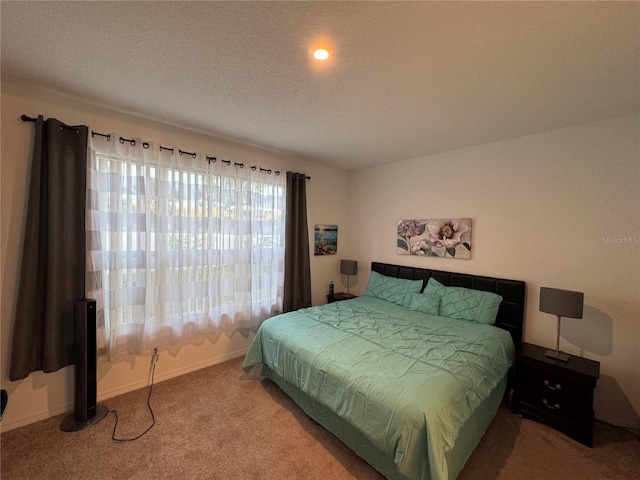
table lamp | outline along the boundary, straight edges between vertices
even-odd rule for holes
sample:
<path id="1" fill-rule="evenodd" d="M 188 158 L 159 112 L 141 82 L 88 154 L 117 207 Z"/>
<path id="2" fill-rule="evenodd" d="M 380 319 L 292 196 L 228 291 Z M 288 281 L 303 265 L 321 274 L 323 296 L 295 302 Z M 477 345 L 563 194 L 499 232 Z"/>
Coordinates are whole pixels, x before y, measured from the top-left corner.
<path id="1" fill-rule="evenodd" d="M 340 273 L 347 276 L 347 295 L 349 295 L 350 279 L 350 275 L 357 275 L 357 261 L 353 260 L 341 260 L 340 269 Z"/>
<path id="2" fill-rule="evenodd" d="M 548 357 L 565 362 L 569 361 L 569 355 L 560 352 L 559 345 L 561 322 L 561 317 L 581 319 L 583 314 L 583 308 L 584 294 L 581 292 L 545 287 L 540 287 L 540 295 L 539 310 L 543 312 L 553 314 L 557 316 L 557 332 L 556 349 L 547 351 L 545 355 Z"/>

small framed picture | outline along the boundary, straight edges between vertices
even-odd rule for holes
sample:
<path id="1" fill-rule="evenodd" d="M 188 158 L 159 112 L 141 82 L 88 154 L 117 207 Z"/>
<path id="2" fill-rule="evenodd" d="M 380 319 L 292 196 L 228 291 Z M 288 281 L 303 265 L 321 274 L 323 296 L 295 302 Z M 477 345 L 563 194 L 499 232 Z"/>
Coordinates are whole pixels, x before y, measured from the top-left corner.
<path id="1" fill-rule="evenodd" d="M 338 225 L 318 224 L 315 225 L 314 248 L 314 255 L 335 255 L 337 252 L 337 243 Z"/>

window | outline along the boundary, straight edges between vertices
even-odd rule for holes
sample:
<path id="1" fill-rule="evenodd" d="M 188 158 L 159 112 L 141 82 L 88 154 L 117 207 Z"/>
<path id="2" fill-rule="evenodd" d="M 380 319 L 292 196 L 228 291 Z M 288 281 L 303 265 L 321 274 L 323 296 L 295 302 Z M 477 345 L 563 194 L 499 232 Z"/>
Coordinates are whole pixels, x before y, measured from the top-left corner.
<path id="1" fill-rule="evenodd" d="M 140 141 L 117 141 L 120 137 L 112 134 L 109 139 L 97 136 L 93 138 L 89 184 L 87 275 L 87 296 L 97 300 L 100 350 L 112 358 L 121 352 L 138 353 L 161 345 L 180 344 L 194 338 L 256 328 L 265 319 L 281 311 L 284 277 L 285 177 L 247 166 L 242 168 L 232 162 L 209 161 L 201 154 L 184 154 Z"/>

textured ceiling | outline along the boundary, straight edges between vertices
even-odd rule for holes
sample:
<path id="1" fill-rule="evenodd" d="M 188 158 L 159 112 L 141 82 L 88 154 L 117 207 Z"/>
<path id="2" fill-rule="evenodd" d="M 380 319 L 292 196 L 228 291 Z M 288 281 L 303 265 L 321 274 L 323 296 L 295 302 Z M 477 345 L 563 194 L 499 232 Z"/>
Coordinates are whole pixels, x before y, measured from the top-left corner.
<path id="1" fill-rule="evenodd" d="M 640 110 L 640 2 L 16 2 L 1 1 L 1 53 L 3 81 L 41 86 L 68 93 L 90 102 L 228 139 L 298 155 L 352 169 L 417 157 Z M 335 53 L 325 64 L 314 63 L 308 53 L 315 41 L 330 42 Z"/>

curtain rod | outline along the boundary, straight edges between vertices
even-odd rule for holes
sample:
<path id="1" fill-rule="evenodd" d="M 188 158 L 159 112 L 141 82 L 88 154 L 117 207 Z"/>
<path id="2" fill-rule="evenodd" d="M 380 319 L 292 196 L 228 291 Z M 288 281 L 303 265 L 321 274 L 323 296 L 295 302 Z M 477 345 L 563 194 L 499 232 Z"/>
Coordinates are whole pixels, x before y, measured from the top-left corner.
<path id="1" fill-rule="evenodd" d="M 23 122 L 36 122 L 38 119 L 22 114 L 21 118 Z M 195 159 L 197 155 L 196 152 L 191 152 L 179 149 L 179 155 L 190 155 Z M 131 146 L 135 146 L 136 142 L 134 139 L 127 139 L 123 137 L 119 138 L 120 143 L 129 142 Z M 106 138 L 109 142 L 111 135 L 93 131 L 91 131 L 91 136 L 98 135 Z M 209 164 L 217 162 L 217 157 L 205 155 L 206 159 Z M 159 149 L 169 151 L 174 155 L 174 148 L 160 146 Z M 233 162 L 234 167 L 244 168 L 244 163 L 238 162 Z M 266 172 L 270 174 L 274 171 L 273 170 L 260 167 L 259 168 L 261 172 Z M 229 160 L 221 159 L 220 161 L 230 166 L 233 161 Z M 142 145 L 146 150 L 151 145 L 147 142 L 143 142 Z M 255 171 L 258 167 L 256 166 L 251 166 L 250 168 Z M 311 176 L 304 175 L 306 179 L 310 180 Z M 280 171 L 276 170 L 274 174 L 280 175 Z"/>

